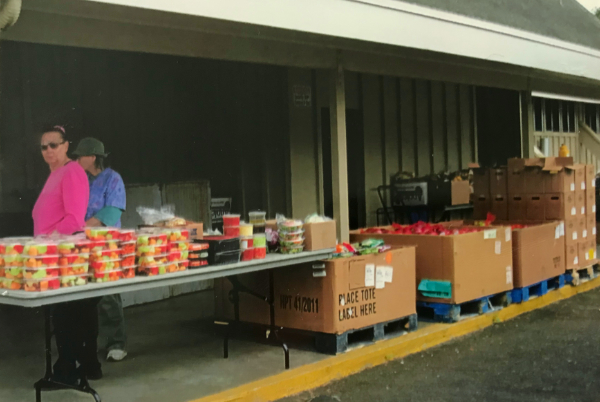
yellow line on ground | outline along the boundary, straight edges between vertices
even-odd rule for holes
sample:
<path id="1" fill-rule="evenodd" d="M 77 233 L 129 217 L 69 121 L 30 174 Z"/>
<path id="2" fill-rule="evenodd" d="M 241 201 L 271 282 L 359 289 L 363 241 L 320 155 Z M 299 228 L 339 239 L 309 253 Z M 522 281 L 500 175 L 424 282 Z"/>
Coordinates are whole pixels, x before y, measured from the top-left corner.
<path id="1" fill-rule="evenodd" d="M 521 304 L 514 304 L 504 309 L 464 320 L 454 324 L 433 324 L 404 336 L 382 341 L 310 364 L 293 369 L 216 394 L 201 398 L 190 402 L 227 402 L 242 401 L 263 402 L 272 401 L 315 388 L 385 362 L 407 356 L 477 331 L 497 323 L 511 319 L 523 314 L 549 305 L 595 288 L 600 287 L 600 277 L 574 287 L 568 285 L 557 291 L 552 291 L 545 295 Z"/>

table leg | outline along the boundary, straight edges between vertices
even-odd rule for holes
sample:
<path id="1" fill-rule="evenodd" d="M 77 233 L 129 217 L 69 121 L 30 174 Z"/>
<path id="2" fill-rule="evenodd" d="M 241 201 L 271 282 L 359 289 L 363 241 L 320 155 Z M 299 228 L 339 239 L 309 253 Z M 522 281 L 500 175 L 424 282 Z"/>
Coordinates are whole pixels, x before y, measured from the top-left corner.
<path id="1" fill-rule="evenodd" d="M 279 331 L 282 328 L 275 326 L 275 305 L 274 307 L 275 299 L 274 278 L 274 274 L 273 270 L 269 270 L 269 293 L 270 293 L 268 302 L 270 309 L 270 328 L 271 326 L 270 336 L 272 335 L 277 343 L 279 343 L 284 351 L 285 367 L 286 371 L 290 367 L 289 360 L 289 349 L 287 345 L 280 336 Z"/>
<path id="2" fill-rule="evenodd" d="M 42 391 L 47 390 L 70 389 L 89 394 L 93 397 L 96 402 L 101 402 L 101 398 L 95 390 L 91 388 L 84 374 L 82 372 L 79 385 L 75 386 L 60 383 L 52 380 L 52 364 L 51 343 L 52 339 L 50 306 L 46 306 L 44 309 L 45 346 L 45 373 L 43 378 L 35 383 L 34 386 L 36 394 L 36 402 L 41 402 Z"/>

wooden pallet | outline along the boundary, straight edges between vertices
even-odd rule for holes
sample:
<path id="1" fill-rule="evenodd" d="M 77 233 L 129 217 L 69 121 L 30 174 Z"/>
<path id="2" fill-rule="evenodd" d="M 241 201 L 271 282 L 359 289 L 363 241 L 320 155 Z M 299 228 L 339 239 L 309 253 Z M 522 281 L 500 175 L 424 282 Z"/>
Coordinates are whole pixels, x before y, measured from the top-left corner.
<path id="1" fill-rule="evenodd" d="M 549 291 L 562 288 L 565 284 L 565 274 L 552 278 L 524 287 L 520 288 L 516 288 L 512 290 L 512 303 L 518 303 L 525 302 L 533 298 L 542 296 L 548 293 Z"/>
<path id="2" fill-rule="evenodd" d="M 599 275 L 598 267 L 595 262 L 592 264 L 584 267 L 573 269 L 567 269 L 565 276 L 566 282 L 573 286 L 577 286 L 595 278 Z"/>
<path id="3" fill-rule="evenodd" d="M 484 314 L 491 311 L 495 311 L 505 307 L 512 303 L 512 297 L 511 290 L 497 294 L 480 298 L 470 301 L 458 304 L 454 304 L 437 302 L 417 302 L 417 311 L 419 315 L 425 318 L 432 318 L 435 322 L 453 323 L 472 316 Z"/>
<path id="4" fill-rule="evenodd" d="M 312 333 L 315 340 L 315 347 L 318 352 L 329 354 L 339 354 L 347 351 L 348 349 L 373 343 L 377 341 L 403 335 L 417 329 L 417 314 L 413 314 L 399 319 L 390 321 L 359 329 L 348 331 L 342 334 Z"/>

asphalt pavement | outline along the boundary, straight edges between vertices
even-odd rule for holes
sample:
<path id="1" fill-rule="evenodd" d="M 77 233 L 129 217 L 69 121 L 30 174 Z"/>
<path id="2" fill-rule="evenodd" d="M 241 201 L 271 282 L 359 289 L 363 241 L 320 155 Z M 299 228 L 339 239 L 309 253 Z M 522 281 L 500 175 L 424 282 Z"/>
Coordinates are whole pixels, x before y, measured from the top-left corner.
<path id="1" fill-rule="evenodd" d="M 492 402 L 509 401 L 545 402 L 562 401 L 600 401 L 600 288 L 565 300 L 429 350 L 367 370 L 311 391 L 280 400 L 280 402 L 381 402 L 412 401 L 445 402 L 488 401 Z"/>

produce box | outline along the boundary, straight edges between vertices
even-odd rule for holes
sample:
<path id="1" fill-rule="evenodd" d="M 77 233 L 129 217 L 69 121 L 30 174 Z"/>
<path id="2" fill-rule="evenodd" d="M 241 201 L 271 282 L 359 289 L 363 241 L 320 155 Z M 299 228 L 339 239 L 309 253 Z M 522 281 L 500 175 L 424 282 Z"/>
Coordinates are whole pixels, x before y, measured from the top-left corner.
<path id="1" fill-rule="evenodd" d="M 270 321 L 270 312 L 269 305 L 263 300 L 249 294 L 240 292 L 239 295 L 239 320 L 243 322 L 254 323 L 265 325 L 269 325 Z M 235 320 L 234 305 L 230 300 L 229 293 L 233 288 L 230 281 L 225 278 L 217 278 L 214 282 L 215 319 L 230 320 Z M 240 284 L 258 294 L 267 297 L 269 294 L 269 273 L 265 270 L 252 273 L 240 275 L 236 276 Z"/>
<path id="2" fill-rule="evenodd" d="M 494 222 L 494 225 L 509 226 L 526 224 L 523 228 L 513 227 L 512 236 L 514 288 L 522 288 L 555 277 L 564 273 L 566 269 L 565 252 L 565 231 L 563 222 L 532 223 L 524 222 L 500 222 Z"/>
<path id="3" fill-rule="evenodd" d="M 312 251 L 335 248 L 337 243 L 336 228 L 336 224 L 334 220 L 316 223 L 308 223 L 303 226 L 305 231 L 304 236 L 305 238 L 304 243 L 306 251 Z"/>
<path id="4" fill-rule="evenodd" d="M 426 297 L 421 290 L 417 292 L 417 300 L 421 301 L 450 303 L 457 304 L 507 291 L 513 288 L 511 227 L 498 227 L 486 229 L 462 225 L 462 222 L 448 222 L 443 225 L 453 232 L 477 229 L 479 231 L 469 233 L 436 235 L 412 234 L 383 234 L 364 233 L 360 230 L 351 231 L 350 242 L 357 242 L 372 238 L 379 238 L 384 240 L 387 245 L 398 246 L 416 245 L 416 268 L 417 286 L 427 286 L 431 284 L 441 290 L 442 297 Z M 391 226 L 382 229 L 393 230 Z"/>

